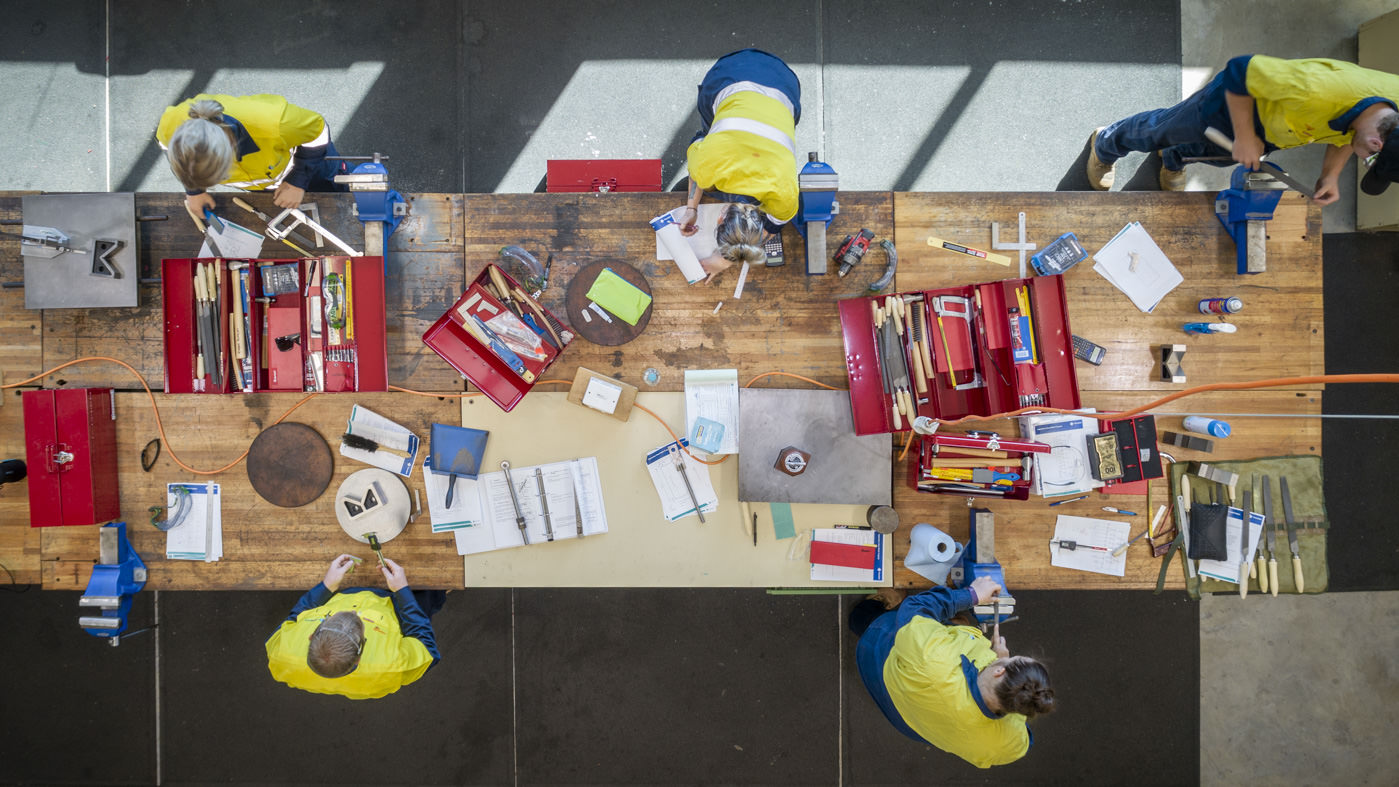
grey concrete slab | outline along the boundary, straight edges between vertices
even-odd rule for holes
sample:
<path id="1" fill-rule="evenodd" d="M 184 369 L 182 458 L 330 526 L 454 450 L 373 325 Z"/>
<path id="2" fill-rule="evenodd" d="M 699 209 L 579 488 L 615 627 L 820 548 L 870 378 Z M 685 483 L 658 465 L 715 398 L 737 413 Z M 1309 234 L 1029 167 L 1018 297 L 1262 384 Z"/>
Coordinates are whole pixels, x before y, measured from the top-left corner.
<path id="1" fill-rule="evenodd" d="M 932 783 L 1101 784 L 1189 784 L 1198 776 L 1200 699 L 1194 690 L 1199 681 L 1197 605 L 1178 592 L 1157 596 L 1147 592 L 1087 591 L 1014 591 L 1021 620 L 1001 628 L 1011 654 L 1032 656 L 1046 665 L 1055 693 L 1056 711 L 1031 723 L 1034 742 L 1028 754 L 1017 762 L 988 771 L 978 769 L 959 758 L 902 736 L 887 722 L 864 688 L 853 660 L 855 638 L 848 631 L 843 635 L 846 657 L 842 669 L 845 698 L 845 783 L 864 785 Z M 843 606 L 847 611 L 858 599 L 848 598 Z"/>
<path id="2" fill-rule="evenodd" d="M 644 590 L 516 590 L 518 785 L 593 784 L 832 784 L 838 780 L 839 726 L 838 600 L 829 596 L 769 596 L 758 590 Z"/>
<path id="3" fill-rule="evenodd" d="M 0 4 L 0 76 L 0 142 L 7 164 L 0 174 L 0 190 L 107 191 L 107 170 L 105 74 L 105 39 L 106 13 L 104 4 L 77 0 L 41 2 L 34 0 L 8 0 Z"/>
<path id="4" fill-rule="evenodd" d="M 0 725 L 0 783 L 150 784 L 156 781 L 155 696 L 155 637 L 150 631 L 123 639 L 117 647 L 85 633 L 78 625 L 80 592 L 44 592 L 36 587 L 25 593 L 0 592 L 0 617 L 7 629 L 5 667 L 0 673 L 0 691 L 4 704 Z M 144 592 L 135 596 L 128 631 L 134 631 L 152 622 L 154 593 Z"/>
<path id="5" fill-rule="evenodd" d="M 1393 746 L 1393 731 L 1399 722 L 1399 680 L 1394 667 L 1394 654 L 1399 645 L 1399 592 L 1366 594 L 1335 594 L 1241 599 L 1232 594 L 1202 598 L 1200 623 L 1201 695 L 1201 749 L 1199 783 L 1208 787 L 1242 784 L 1392 784 L 1399 767 L 1399 747 Z"/>
<path id="6" fill-rule="evenodd" d="M 506 784 L 512 775 L 509 591 L 472 589 L 452 593 L 432 621 L 443 660 L 417 681 L 382 699 L 361 701 L 300 691 L 275 682 L 268 672 L 264 644 L 301 594 L 281 592 L 167 592 L 162 594 L 162 740 L 164 783 L 306 784 Z"/>
<path id="7" fill-rule="evenodd" d="M 911 191 L 1010 191 L 1088 188 L 1078 157 L 1093 129 L 1157 102 L 1174 103 L 1179 97 L 1179 11 L 1174 0 L 1042 4 L 1026 0 L 999 3 L 951 2 L 929 6 L 895 1 L 863 2 L 842 0 L 824 5 L 825 95 L 829 163 L 840 173 L 842 188 Z M 1129 157 L 1121 167 L 1134 168 L 1141 157 Z"/>
<path id="8" fill-rule="evenodd" d="M 180 189 L 153 137 L 158 118 L 166 107 L 201 92 L 241 95 L 275 93 L 327 117 L 337 149 L 344 155 L 388 154 L 393 185 L 401 191 L 455 192 L 463 189 L 461 93 L 465 76 L 459 67 L 462 4 L 439 0 L 386 4 L 366 0 L 308 5 L 264 0 L 250 0 L 234 5 L 123 4 L 114 7 L 111 38 L 112 180 L 115 190 L 175 191 Z"/>
<path id="9" fill-rule="evenodd" d="M 806 0 L 787 0 L 757 4 L 733 0 L 716 0 L 701 5 L 639 1 L 571 3 L 525 0 L 520 2 L 475 4 L 469 10 L 467 55 L 470 171 L 469 192 L 530 192 L 544 176 L 547 158 L 661 158 L 667 184 L 679 176 L 689 141 L 700 125 L 695 107 L 697 85 L 717 57 L 745 47 L 759 47 L 786 60 L 802 82 L 803 117 L 797 129 L 798 151 L 821 150 L 820 33 L 817 22 L 802 23 L 813 16 L 815 6 Z"/>

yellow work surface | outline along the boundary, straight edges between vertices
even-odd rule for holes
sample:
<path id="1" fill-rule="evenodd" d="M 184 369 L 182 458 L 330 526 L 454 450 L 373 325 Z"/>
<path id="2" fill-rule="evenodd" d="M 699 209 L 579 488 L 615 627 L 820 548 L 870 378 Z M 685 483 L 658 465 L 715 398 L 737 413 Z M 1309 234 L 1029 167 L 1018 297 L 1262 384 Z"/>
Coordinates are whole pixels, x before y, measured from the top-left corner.
<path id="1" fill-rule="evenodd" d="M 815 582 L 811 580 L 805 540 L 792 550 L 794 539 L 776 541 L 767 504 L 751 503 L 758 516 L 758 546 L 754 547 L 750 527 L 743 522 L 737 496 L 739 455 L 708 468 L 719 502 L 718 511 L 707 514 L 705 525 L 692 516 L 668 523 L 663 515 L 659 498 L 645 465 L 646 454 L 672 440 L 664 427 L 639 407 L 649 408 L 679 433 L 684 427 L 684 394 L 640 392 L 629 422 L 621 423 L 609 416 L 566 401 L 565 393 L 533 391 L 508 415 L 482 396 L 462 400 L 462 425 L 490 432 L 482 471 L 495 471 L 503 458 L 517 468 L 593 455 L 598 460 L 607 519 L 608 533 L 464 556 L 466 586 L 539 587 L 543 586 L 614 587 L 814 587 L 869 586 L 874 583 Z M 798 535 L 815 527 L 863 523 L 866 505 L 792 504 Z M 890 571 L 886 570 L 883 585 L 890 584 Z M 893 562 L 886 548 L 886 565 Z"/>

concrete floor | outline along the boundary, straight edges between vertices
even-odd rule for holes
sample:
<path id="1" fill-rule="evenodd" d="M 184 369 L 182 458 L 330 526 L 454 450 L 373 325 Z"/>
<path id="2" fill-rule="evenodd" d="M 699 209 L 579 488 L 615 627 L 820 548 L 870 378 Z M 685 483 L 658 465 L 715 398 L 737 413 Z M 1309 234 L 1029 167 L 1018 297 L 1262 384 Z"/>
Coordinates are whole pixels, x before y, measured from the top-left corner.
<path id="1" fill-rule="evenodd" d="M 699 6 L 643 3 L 497 4 L 422 0 L 385 7 L 330 2 L 124 5 L 76 0 L 0 0 L 0 146 L 8 153 L 0 189 L 173 191 L 177 187 L 150 141 L 153 119 L 162 107 L 194 92 L 278 92 L 328 115 L 342 152 L 389 152 L 398 189 L 414 191 L 531 191 L 548 157 L 660 156 L 670 181 L 682 176 L 683 145 L 694 128 L 693 83 L 717 54 L 746 45 L 761 45 L 790 59 L 803 81 L 805 111 L 798 142 L 837 165 L 845 189 L 1049 191 L 1070 174 L 1091 128 L 1129 113 L 1174 102 L 1237 53 L 1353 58 L 1355 26 L 1396 7 L 1394 0 L 1340 0 L 1328 3 L 1174 0 L 1046 4 L 1020 0 L 939 3 L 936 9 L 908 2 L 708 2 Z M 1399 594 L 1384 592 L 1262 600 L 1211 597 L 1200 602 L 1200 783 L 1208 784 L 1392 783 L 1399 752 L 1389 741 L 1399 716 L 1395 618 Z M 1324 213 L 1327 234 L 1353 230 L 1354 176 L 1342 175 L 1343 199 Z M 188 56 L 198 37 L 151 34 L 181 25 L 189 31 L 224 30 L 217 53 Z M 1276 159 L 1304 180 L 1315 176 L 1321 152 L 1303 149 Z M 1218 189 L 1227 173 L 1192 165 L 1191 188 Z M 1128 157 L 1117 182 L 1127 184 L 1143 157 Z M 1154 692 L 1195 689 L 1164 684 L 1140 692 L 1146 704 Z"/>

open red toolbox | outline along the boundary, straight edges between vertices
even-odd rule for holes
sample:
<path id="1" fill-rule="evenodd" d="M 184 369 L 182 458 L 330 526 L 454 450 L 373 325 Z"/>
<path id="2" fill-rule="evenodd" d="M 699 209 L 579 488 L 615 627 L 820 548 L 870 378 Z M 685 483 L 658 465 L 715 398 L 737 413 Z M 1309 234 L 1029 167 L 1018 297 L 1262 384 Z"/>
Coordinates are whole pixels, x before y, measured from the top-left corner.
<path id="1" fill-rule="evenodd" d="M 1080 404 L 1064 288 L 1061 276 L 1044 276 L 841 300 L 839 307 L 855 433 L 863 435 L 909 430 L 915 417 L 949 420 L 969 415 L 989 415 L 1033 405 L 1077 410 Z M 1008 496 L 1022 499 L 1028 495 L 1028 468 Z M 920 449 L 919 474 L 925 470 Z"/>
<path id="2" fill-rule="evenodd" d="M 512 411 L 573 339 L 574 333 L 550 311 L 533 299 L 516 280 L 498 266 L 488 264 L 455 303 L 423 334 L 422 341 L 506 412 Z"/>
<path id="3" fill-rule="evenodd" d="M 162 261 L 162 302 L 164 313 L 165 389 L 167 393 L 208 393 L 301 391 L 349 392 L 387 390 L 387 363 L 384 262 L 382 257 L 327 256 L 307 259 L 260 260 L 168 259 Z"/>

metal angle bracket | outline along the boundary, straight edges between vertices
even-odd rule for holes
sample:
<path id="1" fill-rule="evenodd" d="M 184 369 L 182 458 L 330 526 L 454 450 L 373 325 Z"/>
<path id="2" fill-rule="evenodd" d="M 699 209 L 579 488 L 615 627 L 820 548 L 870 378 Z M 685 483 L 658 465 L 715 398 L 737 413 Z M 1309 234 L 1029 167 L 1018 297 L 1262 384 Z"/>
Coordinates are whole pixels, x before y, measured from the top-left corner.
<path id="1" fill-rule="evenodd" d="M 1022 211 L 1018 213 L 1018 243 L 1001 243 L 999 239 L 999 222 L 993 222 L 991 227 L 992 237 L 992 248 L 996 250 L 1019 250 L 1019 278 L 1026 278 L 1027 274 L 1026 263 L 1026 252 L 1036 250 L 1036 244 L 1027 242 L 1026 221 L 1026 213 Z"/>

